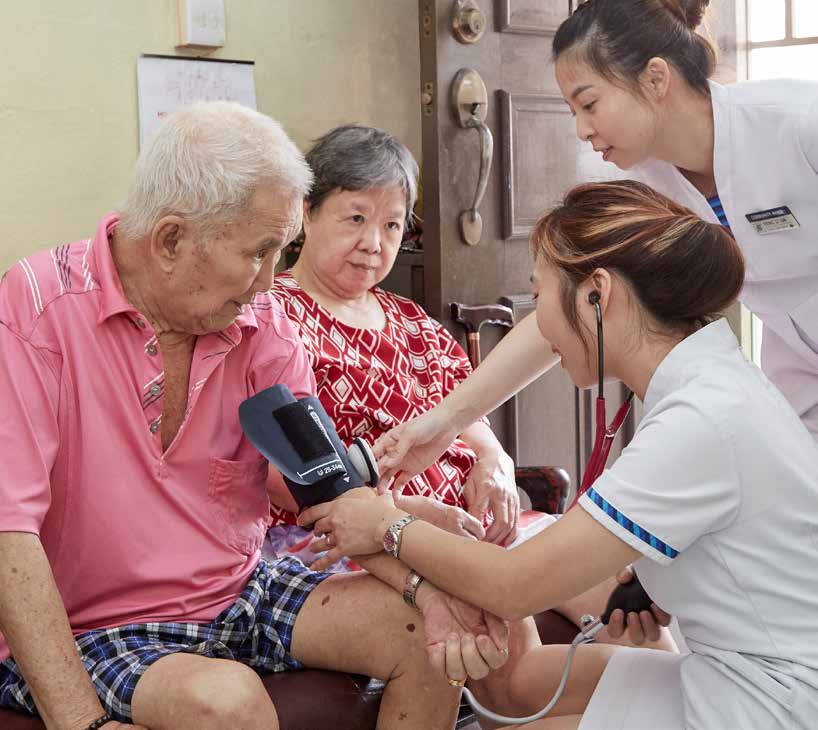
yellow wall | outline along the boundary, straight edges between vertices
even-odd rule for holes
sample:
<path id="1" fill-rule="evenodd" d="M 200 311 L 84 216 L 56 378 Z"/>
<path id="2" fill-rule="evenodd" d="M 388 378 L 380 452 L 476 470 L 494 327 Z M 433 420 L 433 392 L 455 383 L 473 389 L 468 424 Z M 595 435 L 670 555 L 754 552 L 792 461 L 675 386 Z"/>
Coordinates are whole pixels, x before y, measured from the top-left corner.
<path id="1" fill-rule="evenodd" d="M 0 61 L 0 272 L 26 253 L 92 234 L 98 218 L 122 200 L 138 149 L 136 61 L 140 53 L 176 54 L 177 34 L 176 0 L 30 0 L 2 3 L 3 40 Z M 256 61 L 255 76 L 258 109 L 278 119 L 301 146 L 338 123 L 357 122 L 380 126 L 400 137 L 418 157 L 420 152 L 419 68 L 416 0 L 225 0 L 227 44 L 208 56 Z"/>

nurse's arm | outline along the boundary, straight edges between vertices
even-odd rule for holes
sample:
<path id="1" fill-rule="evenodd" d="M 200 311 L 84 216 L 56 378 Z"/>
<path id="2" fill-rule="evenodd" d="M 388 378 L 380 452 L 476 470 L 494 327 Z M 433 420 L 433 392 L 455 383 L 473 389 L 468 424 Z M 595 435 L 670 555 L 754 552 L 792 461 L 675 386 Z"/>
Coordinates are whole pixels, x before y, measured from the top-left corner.
<path id="1" fill-rule="evenodd" d="M 515 326 L 500 342 L 476 370 L 433 409 L 413 420 L 398 426 L 380 437 L 373 448 L 384 481 L 398 472 L 403 472 L 395 486 L 400 486 L 434 462 L 457 435 L 462 433 L 476 421 L 507 400 L 558 362 L 558 358 L 551 350 L 549 343 L 540 334 L 533 312 Z"/>
<path id="2" fill-rule="evenodd" d="M 451 417 L 459 433 L 510 398 L 558 362 L 558 358 L 551 350 L 550 344 L 541 336 L 534 312 L 519 322 L 498 344 L 472 374 L 456 388 L 439 406 Z"/>
<path id="3" fill-rule="evenodd" d="M 511 551 L 489 543 L 478 542 L 452 535 L 421 521 L 412 522 L 402 530 L 400 560 L 440 588 L 464 600 L 506 619 L 515 620 L 555 607 L 597 585 L 643 555 L 601 525 L 582 508 L 577 505 L 555 524 Z M 381 539 L 386 529 L 378 527 Z"/>

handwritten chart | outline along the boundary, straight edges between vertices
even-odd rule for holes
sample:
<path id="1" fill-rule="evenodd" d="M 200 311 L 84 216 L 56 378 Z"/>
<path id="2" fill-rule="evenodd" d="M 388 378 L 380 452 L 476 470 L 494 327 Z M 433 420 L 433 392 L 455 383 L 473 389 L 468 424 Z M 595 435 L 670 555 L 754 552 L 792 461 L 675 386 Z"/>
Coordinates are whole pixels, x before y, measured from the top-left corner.
<path id="1" fill-rule="evenodd" d="M 163 116 L 187 104 L 197 101 L 226 100 L 235 101 L 251 108 L 256 109 L 256 101 L 252 62 L 192 59 L 167 56 L 142 55 L 137 61 L 137 80 L 140 136 L 140 146 L 148 139 L 158 126 Z"/>

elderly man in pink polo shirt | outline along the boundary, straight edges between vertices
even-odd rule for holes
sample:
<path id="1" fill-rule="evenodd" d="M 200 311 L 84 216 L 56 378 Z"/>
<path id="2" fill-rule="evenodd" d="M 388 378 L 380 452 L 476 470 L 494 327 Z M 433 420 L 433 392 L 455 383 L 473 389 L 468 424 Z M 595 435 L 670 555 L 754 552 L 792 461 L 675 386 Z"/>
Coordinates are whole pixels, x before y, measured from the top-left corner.
<path id="1" fill-rule="evenodd" d="M 506 657 L 505 636 L 492 619 L 421 583 L 416 598 L 425 619 L 425 632 L 406 629 L 418 615 L 399 598 L 408 570 L 384 554 L 366 566 L 373 575 L 333 576 L 311 572 L 291 557 L 270 564 L 259 556 L 269 517 L 268 466 L 242 435 L 237 415 L 239 402 L 274 383 L 286 383 L 297 396 L 311 394 L 316 384 L 295 331 L 268 292 L 279 252 L 300 230 L 302 201 L 312 177 L 300 153 L 274 121 L 237 105 L 220 102 L 193 106 L 169 116 L 139 157 L 132 189 L 120 213 L 102 219 L 93 237 L 34 255 L 13 266 L 0 285 L 0 436 L 0 705 L 41 714 L 50 729 L 114 728 L 127 721 L 152 729 L 277 728 L 276 712 L 257 674 L 311 666 L 358 672 L 388 680 L 378 727 L 452 728 L 459 694 L 437 671 L 450 633 L 463 637 L 460 661 L 498 667 Z"/>

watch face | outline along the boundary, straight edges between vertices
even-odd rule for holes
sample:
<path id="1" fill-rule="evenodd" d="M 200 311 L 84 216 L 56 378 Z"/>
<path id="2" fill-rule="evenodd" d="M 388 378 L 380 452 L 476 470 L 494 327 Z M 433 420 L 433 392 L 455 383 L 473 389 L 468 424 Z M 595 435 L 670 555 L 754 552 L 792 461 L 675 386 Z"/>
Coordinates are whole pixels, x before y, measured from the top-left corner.
<path id="1" fill-rule="evenodd" d="M 394 531 L 390 528 L 385 534 L 383 540 L 384 547 L 387 552 L 394 554 L 396 543 L 396 539 Z"/>

